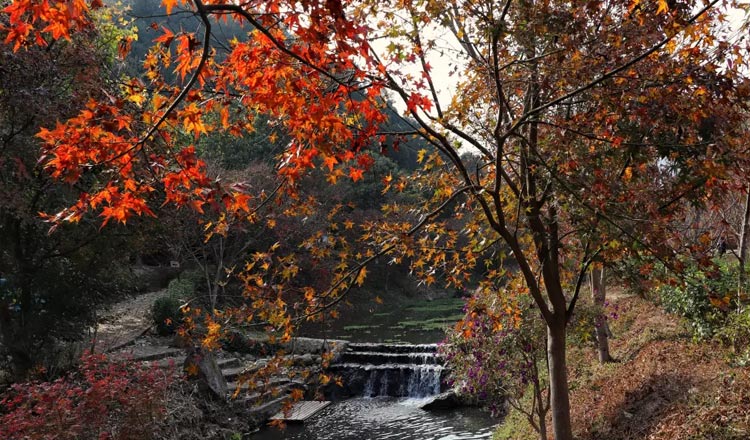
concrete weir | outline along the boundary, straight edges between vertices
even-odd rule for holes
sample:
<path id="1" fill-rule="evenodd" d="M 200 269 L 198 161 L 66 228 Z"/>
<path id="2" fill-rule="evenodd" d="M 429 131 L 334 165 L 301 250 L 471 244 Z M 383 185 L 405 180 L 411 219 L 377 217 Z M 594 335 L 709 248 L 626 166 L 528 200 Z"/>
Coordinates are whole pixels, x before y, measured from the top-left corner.
<path id="1" fill-rule="evenodd" d="M 344 385 L 339 397 L 357 396 L 370 397 L 385 396 L 396 397 L 423 397 L 439 394 L 443 389 L 443 379 L 446 372 L 442 359 L 438 352 L 436 344 L 421 344 L 417 345 L 376 343 L 351 343 L 341 354 L 336 362 L 329 367 L 329 371 L 340 376 Z"/>

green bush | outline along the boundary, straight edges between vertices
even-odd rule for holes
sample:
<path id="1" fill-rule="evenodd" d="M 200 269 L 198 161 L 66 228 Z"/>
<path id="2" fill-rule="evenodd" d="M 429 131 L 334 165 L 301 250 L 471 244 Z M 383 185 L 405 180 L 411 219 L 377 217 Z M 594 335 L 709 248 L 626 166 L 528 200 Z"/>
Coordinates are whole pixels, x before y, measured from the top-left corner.
<path id="1" fill-rule="evenodd" d="M 691 326 L 695 337 L 703 339 L 711 337 L 724 326 L 729 318 L 728 311 L 734 309 L 736 305 L 736 268 L 722 261 L 718 261 L 713 266 L 705 269 L 692 265 L 686 268 L 683 274 L 683 282 L 678 284 L 661 286 L 657 291 L 659 299 L 666 311 L 680 315 L 687 319 Z"/>
<path id="2" fill-rule="evenodd" d="M 720 311 L 714 308 L 709 299 L 708 293 L 701 285 L 680 285 L 678 286 L 663 286 L 659 288 L 658 292 L 662 305 L 667 312 L 673 313 L 681 316 L 687 319 L 693 332 L 694 336 L 700 339 L 711 337 L 723 320 Z"/>
<path id="3" fill-rule="evenodd" d="M 174 296 L 165 296 L 157 299 L 152 306 L 152 316 L 157 333 L 162 336 L 167 336 L 173 334 L 181 322 L 182 317 L 180 309 L 180 301 Z"/>
<path id="4" fill-rule="evenodd" d="M 185 300 L 193 297 L 195 292 L 195 283 L 192 277 L 182 275 L 178 278 L 171 280 L 167 288 L 167 296 L 177 299 Z"/>
<path id="5" fill-rule="evenodd" d="M 163 336 L 173 334 L 182 321 L 182 317 L 180 307 L 184 302 L 196 296 L 196 286 L 201 282 L 201 273 L 194 271 L 184 272 L 179 278 L 171 280 L 167 288 L 167 295 L 159 298 L 154 302 L 152 309 L 152 315 L 154 323 L 158 333 Z"/>
<path id="6" fill-rule="evenodd" d="M 725 346 L 732 350 L 729 359 L 731 363 L 744 367 L 750 365 L 750 308 L 745 308 L 737 313 L 730 313 L 726 321 L 725 325 L 716 332 L 716 338 Z"/>

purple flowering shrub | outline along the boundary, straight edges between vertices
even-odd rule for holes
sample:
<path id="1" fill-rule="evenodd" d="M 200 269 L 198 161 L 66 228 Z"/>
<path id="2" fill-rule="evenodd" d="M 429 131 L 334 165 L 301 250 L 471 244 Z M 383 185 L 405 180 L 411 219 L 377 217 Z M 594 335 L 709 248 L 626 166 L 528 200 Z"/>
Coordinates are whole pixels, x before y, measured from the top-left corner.
<path id="1" fill-rule="evenodd" d="M 502 290 L 491 286 L 478 289 L 466 302 L 463 319 L 448 332 L 445 343 L 440 347 L 451 371 L 448 382 L 458 393 L 487 407 L 495 414 L 501 414 L 509 405 L 525 414 L 536 431 L 544 430 L 544 416 L 548 408 L 545 385 L 542 381 L 546 376 L 546 347 L 545 330 L 539 319 L 531 314 L 537 313 L 531 303 L 531 298 L 519 288 L 514 293 L 512 283 Z M 528 392 L 533 395 L 523 398 Z"/>
<path id="2" fill-rule="evenodd" d="M 596 344 L 596 336 L 595 329 L 603 325 L 607 325 L 607 321 L 612 321 L 618 319 L 619 313 L 619 307 L 616 303 L 612 303 L 605 301 L 603 307 L 596 306 L 589 300 L 582 300 L 577 305 L 574 313 L 569 323 L 568 337 L 569 341 L 581 346 Z"/>

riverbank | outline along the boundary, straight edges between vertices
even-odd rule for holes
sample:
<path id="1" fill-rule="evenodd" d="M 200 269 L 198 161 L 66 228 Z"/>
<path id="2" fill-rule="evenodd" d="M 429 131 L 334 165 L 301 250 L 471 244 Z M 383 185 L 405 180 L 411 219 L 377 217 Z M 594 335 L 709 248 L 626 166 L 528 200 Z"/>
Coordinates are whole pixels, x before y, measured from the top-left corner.
<path id="1" fill-rule="evenodd" d="M 576 438 L 582 440 L 658 440 L 689 439 L 736 440 L 750 438 L 750 372 L 747 367 L 731 366 L 728 361 L 729 352 L 714 341 L 694 341 L 688 328 L 678 317 L 664 313 L 660 307 L 639 297 L 620 293 L 612 298 L 618 316 L 610 324 L 614 337 L 610 342 L 611 353 L 618 362 L 599 365 L 593 344 L 569 344 L 569 380 L 571 392 L 571 414 Z M 514 415 L 496 432 L 495 439 L 511 438 L 515 440 L 538 439 L 537 435 Z"/>

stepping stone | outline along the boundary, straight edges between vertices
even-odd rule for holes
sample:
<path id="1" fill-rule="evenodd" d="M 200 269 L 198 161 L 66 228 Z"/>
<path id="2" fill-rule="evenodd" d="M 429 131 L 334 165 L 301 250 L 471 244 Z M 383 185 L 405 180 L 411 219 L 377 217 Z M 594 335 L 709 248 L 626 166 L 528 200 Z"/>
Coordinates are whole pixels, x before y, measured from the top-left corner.
<path id="1" fill-rule="evenodd" d="M 129 349 L 121 351 L 113 355 L 114 358 L 123 360 L 132 358 L 132 360 L 142 362 L 159 360 L 172 357 L 176 358 L 185 354 L 183 349 L 174 348 L 163 346 L 142 346 L 140 347 L 133 347 Z"/>
<path id="2" fill-rule="evenodd" d="M 243 363 L 237 358 L 224 358 L 220 359 L 217 359 L 217 365 L 222 369 L 228 369 L 240 367 Z"/>
<path id="3" fill-rule="evenodd" d="M 236 380 L 241 374 L 246 373 L 247 367 L 241 366 L 236 367 L 232 368 L 227 368 L 220 366 L 222 369 L 222 373 L 226 380 L 229 382 Z"/>
<path id="4" fill-rule="evenodd" d="M 300 401 L 295 403 L 294 403 L 290 411 L 286 414 L 282 411 L 271 417 L 271 420 L 280 420 L 286 422 L 294 422 L 301 423 L 314 415 L 332 403 L 329 401 Z"/>

